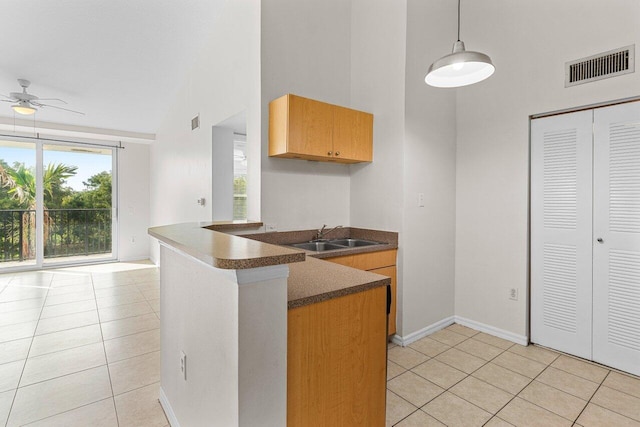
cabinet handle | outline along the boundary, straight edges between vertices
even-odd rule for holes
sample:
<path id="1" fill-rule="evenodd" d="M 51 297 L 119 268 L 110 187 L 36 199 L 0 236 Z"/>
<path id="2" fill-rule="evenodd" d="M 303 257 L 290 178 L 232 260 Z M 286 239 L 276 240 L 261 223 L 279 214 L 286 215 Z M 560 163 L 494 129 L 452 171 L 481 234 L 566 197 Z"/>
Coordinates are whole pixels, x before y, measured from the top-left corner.
<path id="1" fill-rule="evenodd" d="M 328 154 L 330 157 L 332 155 L 332 151 L 328 151 L 327 155 Z"/>
<path id="2" fill-rule="evenodd" d="M 603 239 L 601 238 L 597 238 L 597 242 L 599 243 L 603 243 Z"/>
<path id="3" fill-rule="evenodd" d="M 338 151 L 336 151 L 335 155 L 338 156 L 340 155 L 340 152 Z"/>

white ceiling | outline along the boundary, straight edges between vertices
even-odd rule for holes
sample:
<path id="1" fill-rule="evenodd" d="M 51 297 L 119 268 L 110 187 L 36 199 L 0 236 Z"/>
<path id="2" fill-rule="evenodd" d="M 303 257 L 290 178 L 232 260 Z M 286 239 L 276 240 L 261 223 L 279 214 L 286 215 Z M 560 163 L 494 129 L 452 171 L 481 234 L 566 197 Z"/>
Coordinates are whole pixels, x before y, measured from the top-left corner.
<path id="1" fill-rule="evenodd" d="M 0 0 L 2 23 L 0 27 L 0 94 L 21 91 L 16 78 L 26 78 L 32 82 L 29 92 L 43 98 L 61 98 L 69 103 L 64 107 L 85 112 L 85 116 L 43 108 L 36 113 L 36 120 L 82 126 L 150 133 L 155 133 L 177 91 L 183 83 L 187 72 L 194 64 L 208 40 L 217 16 L 226 0 L 30 0 L 26 1 Z M 0 106 L 0 116 L 14 118 L 9 104 L 2 102 Z"/>

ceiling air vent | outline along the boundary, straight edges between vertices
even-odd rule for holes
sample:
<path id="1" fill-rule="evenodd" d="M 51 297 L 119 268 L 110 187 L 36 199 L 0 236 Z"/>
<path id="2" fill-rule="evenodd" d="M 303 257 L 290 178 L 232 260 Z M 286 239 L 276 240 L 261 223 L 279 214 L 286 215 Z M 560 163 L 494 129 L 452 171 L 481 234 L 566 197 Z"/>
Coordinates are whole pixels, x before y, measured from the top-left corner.
<path id="1" fill-rule="evenodd" d="M 635 67 L 634 60 L 634 55 L 635 45 L 631 45 L 625 47 L 598 54 L 588 57 L 568 62 L 565 65 L 565 87 L 569 87 L 581 84 L 634 72 Z"/>

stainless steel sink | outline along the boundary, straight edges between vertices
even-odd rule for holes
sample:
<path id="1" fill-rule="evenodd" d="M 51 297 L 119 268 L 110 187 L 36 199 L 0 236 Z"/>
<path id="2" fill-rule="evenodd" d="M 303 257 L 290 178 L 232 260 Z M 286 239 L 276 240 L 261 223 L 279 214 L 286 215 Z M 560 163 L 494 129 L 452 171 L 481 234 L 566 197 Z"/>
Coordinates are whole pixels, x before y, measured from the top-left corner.
<path id="1" fill-rule="evenodd" d="M 338 239 L 306 242 L 304 243 L 291 244 L 291 246 L 301 249 L 312 251 L 320 252 L 339 249 L 343 249 L 366 246 L 380 245 L 385 243 L 382 243 L 358 239 L 345 238 L 347 239 Z"/>
<path id="2" fill-rule="evenodd" d="M 332 244 L 349 247 L 359 247 L 366 246 L 379 245 L 382 243 L 358 239 L 345 238 L 347 239 L 336 239 L 328 241 Z"/>
<path id="3" fill-rule="evenodd" d="M 319 242 L 308 242 L 304 243 L 292 244 L 291 246 L 301 249 L 319 252 L 338 249 L 345 249 L 345 246 L 338 245 L 324 241 Z"/>

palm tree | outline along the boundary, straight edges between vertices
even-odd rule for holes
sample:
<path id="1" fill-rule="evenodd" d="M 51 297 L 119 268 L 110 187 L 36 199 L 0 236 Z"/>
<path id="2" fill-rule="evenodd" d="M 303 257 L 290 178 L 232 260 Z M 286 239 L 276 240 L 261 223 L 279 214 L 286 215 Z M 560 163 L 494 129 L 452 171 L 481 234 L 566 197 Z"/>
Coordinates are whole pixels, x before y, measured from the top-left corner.
<path id="1" fill-rule="evenodd" d="M 15 183 L 10 176 L 7 170 L 2 163 L 4 163 L 5 162 L 0 162 L 0 186 L 5 187 L 7 187 L 11 188 L 15 186 Z"/>
<path id="2" fill-rule="evenodd" d="M 13 183 L 8 192 L 23 205 L 26 210 L 22 216 L 23 231 L 22 242 L 22 253 L 25 258 L 30 259 L 35 256 L 34 252 L 35 242 L 33 242 L 35 234 L 30 231 L 35 229 L 36 191 L 36 180 L 32 169 L 26 168 L 24 164 L 16 164 L 14 168 L 5 171 L 9 179 Z M 43 171 L 43 183 L 44 199 L 43 204 L 44 216 L 43 226 L 44 242 L 48 241 L 49 229 L 52 223 L 47 206 L 56 198 L 67 178 L 74 176 L 77 170 L 77 166 L 70 166 L 62 164 L 55 165 L 50 163 Z"/>

